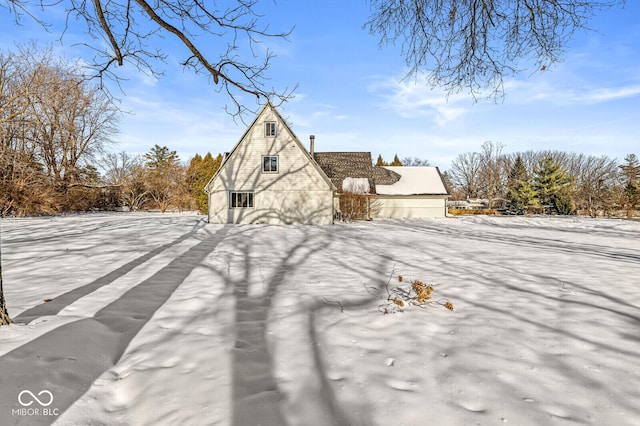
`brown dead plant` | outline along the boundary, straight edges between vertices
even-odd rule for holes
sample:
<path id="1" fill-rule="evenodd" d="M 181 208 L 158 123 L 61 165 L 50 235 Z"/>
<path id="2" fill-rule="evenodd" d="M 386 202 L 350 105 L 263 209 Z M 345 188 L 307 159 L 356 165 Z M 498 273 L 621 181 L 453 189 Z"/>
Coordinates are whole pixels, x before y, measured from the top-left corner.
<path id="1" fill-rule="evenodd" d="M 387 314 L 403 312 L 409 307 L 414 306 L 422 308 L 431 307 L 444 307 L 451 311 L 455 310 L 453 305 L 447 298 L 435 298 L 435 288 L 433 284 L 429 284 L 417 279 L 406 281 L 402 275 L 396 275 L 394 267 L 385 285 L 387 297 L 378 309 L 382 313 Z M 391 284 L 394 275 L 396 276 L 397 284 Z"/>

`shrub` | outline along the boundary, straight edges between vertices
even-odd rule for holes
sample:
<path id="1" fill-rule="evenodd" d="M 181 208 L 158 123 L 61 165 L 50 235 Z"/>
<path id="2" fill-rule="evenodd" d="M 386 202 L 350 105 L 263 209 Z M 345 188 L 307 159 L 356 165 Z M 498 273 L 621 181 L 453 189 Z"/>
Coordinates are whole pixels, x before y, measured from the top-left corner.
<path id="1" fill-rule="evenodd" d="M 346 221 L 361 220 L 371 220 L 372 216 L 379 210 L 379 202 L 370 194 L 358 194 L 351 192 L 343 192 L 340 196 L 339 200 L 340 206 L 340 212 L 342 220 Z"/>
<path id="2" fill-rule="evenodd" d="M 448 213 L 454 215 L 495 215 L 499 214 L 499 211 L 495 209 L 448 209 Z"/>

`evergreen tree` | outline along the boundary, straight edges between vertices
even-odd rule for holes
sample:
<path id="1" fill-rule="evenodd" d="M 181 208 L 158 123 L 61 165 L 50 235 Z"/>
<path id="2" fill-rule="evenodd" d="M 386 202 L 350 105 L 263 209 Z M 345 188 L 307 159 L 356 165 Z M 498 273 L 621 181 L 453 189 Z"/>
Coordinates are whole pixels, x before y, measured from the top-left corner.
<path id="1" fill-rule="evenodd" d="M 146 182 L 149 196 L 156 205 L 159 210 L 164 213 L 171 205 L 182 204 L 182 199 L 186 188 L 186 181 L 184 171 L 179 162 L 179 158 L 176 151 L 171 151 L 165 146 L 161 147 L 157 144 L 148 152 L 143 156 L 147 159 L 146 166 Z"/>
<path id="2" fill-rule="evenodd" d="M 518 155 L 510 171 L 508 178 L 508 197 L 510 204 L 509 210 L 513 213 L 519 215 L 524 214 L 531 209 L 537 207 L 536 193 L 527 172 L 526 167 L 520 155 Z"/>
<path id="3" fill-rule="evenodd" d="M 393 161 L 390 164 L 390 166 L 403 166 L 403 164 L 399 158 L 397 154 L 394 157 Z"/>
<path id="4" fill-rule="evenodd" d="M 214 158 L 211 153 L 207 153 L 204 158 L 197 154 L 191 161 L 187 172 L 189 189 L 196 202 L 196 205 L 200 213 L 205 214 L 208 210 L 208 196 L 204 191 L 204 187 L 217 171 L 221 164 L 223 158 L 220 153 Z"/>
<path id="5" fill-rule="evenodd" d="M 383 159 L 380 153 L 377 160 L 377 161 L 375 165 L 378 166 L 388 166 L 389 164 L 383 160 Z"/>
<path id="6" fill-rule="evenodd" d="M 635 154 L 630 154 L 625 157 L 625 164 L 619 166 L 622 171 L 623 183 L 624 184 L 623 195 L 624 205 L 628 212 L 634 210 L 639 203 L 640 205 L 640 161 Z"/>
<path id="7" fill-rule="evenodd" d="M 170 151 L 168 147 L 165 146 L 161 147 L 157 144 L 148 152 L 144 156 L 147 160 L 146 167 L 152 170 L 159 170 L 167 168 L 178 164 L 179 158 L 176 151 Z"/>
<path id="8" fill-rule="evenodd" d="M 572 185 L 572 181 L 565 170 L 552 157 L 548 156 L 541 160 L 539 164 L 534 171 L 533 187 L 536 193 L 536 198 L 542 207 L 549 208 L 551 212 L 564 215 L 571 214 L 574 212 L 572 196 L 573 190 Z"/>

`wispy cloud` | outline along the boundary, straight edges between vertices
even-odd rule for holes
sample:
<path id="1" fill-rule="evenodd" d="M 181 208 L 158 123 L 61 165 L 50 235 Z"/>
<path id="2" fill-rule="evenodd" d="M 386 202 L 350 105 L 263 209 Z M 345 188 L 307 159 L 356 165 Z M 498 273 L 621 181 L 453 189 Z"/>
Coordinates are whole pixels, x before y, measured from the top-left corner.
<path id="1" fill-rule="evenodd" d="M 605 81 L 601 82 L 594 79 L 575 78 L 565 75 L 551 77 L 539 76 L 530 79 L 514 80 L 505 81 L 505 91 L 510 102 L 520 104 L 531 104 L 541 102 L 546 102 L 564 106 L 579 105 L 592 105 L 616 101 L 640 96 L 640 81 L 633 81 L 621 84 L 617 84 Z"/>
<path id="2" fill-rule="evenodd" d="M 576 100 L 592 103 L 596 103 L 612 101 L 627 98 L 640 96 L 640 84 L 615 88 L 601 88 L 576 94 Z"/>
<path id="3" fill-rule="evenodd" d="M 282 112 L 287 118 L 289 122 L 293 124 L 296 128 L 301 127 L 308 127 L 317 126 L 320 121 L 324 122 L 334 120 L 344 120 L 349 119 L 349 115 L 340 112 L 340 108 L 328 103 L 309 102 L 308 98 L 302 94 L 300 99 L 298 94 L 291 104 L 292 108 L 290 109 L 285 106 Z M 293 109 L 297 112 L 292 112 Z M 298 101 L 305 100 L 302 102 Z"/>
<path id="4" fill-rule="evenodd" d="M 416 80 L 402 80 L 390 78 L 375 79 L 368 87 L 369 92 L 376 93 L 384 99 L 383 107 L 391 110 L 403 118 L 431 117 L 438 126 L 443 126 L 460 117 L 466 113 L 467 108 L 460 106 L 463 101 L 469 101 L 467 97 L 454 94 L 448 96 L 442 90 L 430 88 L 425 81 Z"/>

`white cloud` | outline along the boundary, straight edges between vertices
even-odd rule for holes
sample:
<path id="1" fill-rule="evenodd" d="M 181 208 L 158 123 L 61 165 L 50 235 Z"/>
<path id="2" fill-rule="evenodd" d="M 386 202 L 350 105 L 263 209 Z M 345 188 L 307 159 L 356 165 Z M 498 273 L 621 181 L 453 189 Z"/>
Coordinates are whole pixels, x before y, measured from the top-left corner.
<path id="1" fill-rule="evenodd" d="M 640 84 L 625 87 L 613 88 L 602 88 L 584 92 L 578 95 L 576 99 L 586 102 L 594 103 L 605 102 L 626 98 L 640 96 Z"/>
<path id="2" fill-rule="evenodd" d="M 509 103 L 524 104 L 531 104 L 541 102 L 546 102 L 562 106 L 581 105 L 588 104 L 592 105 L 609 102 L 640 96 L 640 81 L 620 82 L 605 79 L 600 76 L 584 75 L 579 76 L 571 72 L 562 72 L 555 76 L 552 71 L 550 74 L 539 74 L 531 78 L 505 81 L 505 87 L 506 97 Z"/>
<path id="3" fill-rule="evenodd" d="M 464 101 L 469 102 L 469 98 L 463 95 L 453 94 L 448 96 L 443 90 L 431 88 L 426 82 L 419 80 L 400 80 L 385 78 L 373 82 L 368 88 L 370 92 L 378 92 L 385 101 L 383 107 L 392 110 L 401 117 L 406 118 L 428 117 L 433 119 L 438 126 L 443 126 L 459 118 L 466 113 L 467 109 L 459 105 Z"/>
<path id="4" fill-rule="evenodd" d="M 311 102 L 305 100 L 305 102 L 298 102 L 290 104 L 293 108 L 289 109 L 285 107 L 280 110 L 291 125 L 296 128 L 306 128 L 315 127 L 332 120 L 345 120 L 351 117 L 346 114 L 338 112 L 339 108 L 334 105 L 325 103 Z"/>

